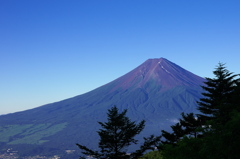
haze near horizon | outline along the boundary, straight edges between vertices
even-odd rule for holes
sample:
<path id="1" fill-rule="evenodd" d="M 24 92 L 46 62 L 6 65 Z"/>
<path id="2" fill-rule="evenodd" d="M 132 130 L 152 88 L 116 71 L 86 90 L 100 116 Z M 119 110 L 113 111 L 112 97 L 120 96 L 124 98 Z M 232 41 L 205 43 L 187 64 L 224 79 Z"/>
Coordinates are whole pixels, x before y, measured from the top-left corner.
<path id="1" fill-rule="evenodd" d="M 36 1 L 23 0 L 21 1 L 0 1 L 0 70 L 2 74 L 0 81 L 0 88 L 1 104 L 0 115 L 28 109 L 69 98 L 87 92 L 103 85 L 125 74 L 138 66 L 148 59 L 163 57 L 201 77 L 213 77 L 212 72 L 219 61 L 226 63 L 226 67 L 232 72 L 239 73 L 240 68 L 239 64 L 240 54 L 239 42 L 240 38 L 240 9 L 239 11 L 240 1 L 235 0 L 227 1 L 220 0 L 202 1 L 179 0 L 167 1 L 162 0 L 156 1 L 126 0 L 120 1 L 99 1 L 95 0 L 85 1 L 48 0 Z"/>

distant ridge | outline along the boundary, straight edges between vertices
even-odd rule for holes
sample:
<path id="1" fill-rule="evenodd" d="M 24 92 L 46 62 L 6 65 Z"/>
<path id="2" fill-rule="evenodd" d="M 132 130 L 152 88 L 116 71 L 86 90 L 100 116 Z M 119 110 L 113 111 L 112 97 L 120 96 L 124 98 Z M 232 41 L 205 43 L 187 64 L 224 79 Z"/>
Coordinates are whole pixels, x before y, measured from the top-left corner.
<path id="1" fill-rule="evenodd" d="M 78 96 L 24 111 L 0 116 L 0 150 L 4 151 L 4 149 L 13 148 L 26 155 L 36 155 L 40 154 L 49 155 L 59 154 L 63 155 L 67 155 L 66 150 L 77 150 L 74 152 L 79 152 L 75 144 L 77 142 L 92 148 L 97 148 L 98 136 L 96 132 L 99 128 L 97 121 L 105 121 L 107 109 L 115 105 L 121 110 L 128 109 L 128 116 L 135 121 L 146 120 L 146 127 L 141 135 L 146 136 L 153 134 L 159 135 L 161 129 L 169 129 L 169 126 L 178 120 L 181 112 L 196 112 L 196 102 L 201 96 L 202 88 L 199 86 L 203 84 L 204 79 L 186 70 L 164 58 L 157 59 L 149 59 L 128 73 L 111 82 L 84 94 Z"/>

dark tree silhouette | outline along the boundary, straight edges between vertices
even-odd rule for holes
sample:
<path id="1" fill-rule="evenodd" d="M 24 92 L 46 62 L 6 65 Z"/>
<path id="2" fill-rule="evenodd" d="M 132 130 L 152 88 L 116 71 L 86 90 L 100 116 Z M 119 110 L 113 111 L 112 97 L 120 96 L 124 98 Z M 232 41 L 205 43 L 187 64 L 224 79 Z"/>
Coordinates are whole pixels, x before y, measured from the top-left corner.
<path id="1" fill-rule="evenodd" d="M 161 145 L 163 150 L 162 155 L 163 153 L 164 158 L 175 159 L 190 158 L 199 159 L 206 158 L 213 159 L 226 158 L 231 159 L 235 159 L 239 158 L 240 154 L 239 148 L 240 146 L 240 100 L 240 79 L 235 75 L 227 70 L 221 62 L 218 66 L 213 72 L 216 78 L 206 78 L 205 86 L 201 86 L 204 90 L 203 96 L 198 103 L 198 110 L 200 110 L 201 114 L 197 114 L 197 119 L 193 113 L 191 113 L 186 115 L 182 113 L 182 119 L 180 119 L 180 124 L 184 129 L 185 133 L 184 137 L 177 141 L 172 144 L 165 144 Z M 164 133 L 163 137 L 172 139 L 171 133 Z M 202 136 L 200 137 L 195 133 L 198 133 Z"/>
<path id="2" fill-rule="evenodd" d="M 127 154 L 127 149 L 126 148 L 132 144 L 137 144 L 138 142 L 139 141 L 133 138 L 137 135 L 144 129 L 145 125 L 145 121 L 143 119 L 138 125 L 134 122 L 130 121 L 130 120 L 126 115 L 127 111 L 126 109 L 121 113 L 120 114 L 118 108 L 115 106 L 108 110 L 107 116 L 108 114 L 108 121 L 104 123 L 100 122 L 98 123 L 101 125 L 102 129 L 99 130 L 98 133 L 100 137 L 99 145 L 100 151 L 94 151 L 90 149 L 85 146 L 78 144 L 77 145 L 82 151 L 83 154 L 91 156 L 98 159 L 103 159 L 107 158 L 112 159 L 124 159 L 137 158 L 143 155 L 144 152 L 149 149 L 154 149 L 154 146 L 157 145 L 157 144 L 160 139 L 160 137 L 154 137 L 153 135 L 147 138 L 144 138 L 144 143 L 140 148 L 139 150 L 130 154 Z M 83 158 L 85 157 L 80 157 Z"/>
<path id="3" fill-rule="evenodd" d="M 161 141 L 161 146 L 160 144 L 159 149 L 162 149 L 162 145 L 167 144 L 175 145 L 178 140 L 182 138 L 185 134 L 185 132 L 181 124 L 180 123 L 179 121 L 178 123 L 175 123 L 177 124 L 171 126 L 171 128 L 173 132 L 171 133 L 168 132 L 164 130 L 160 131 L 162 132 L 162 137 L 164 137 L 164 140 Z"/>
<path id="4" fill-rule="evenodd" d="M 186 116 L 184 113 L 181 114 L 182 118 L 180 120 L 180 124 L 185 128 L 184 131 L 185 135 L 190 135 L 196 138 L 197 138 L 198 134 L 198 129 L 200 129 L 202 125 L 200 124 L 202 123 L 200 119 L 195 115 L 193 114 L 195 113 L 190 113 L 188 114 L 187 112 Z"/>
<path id="5" fill-rule="evenodd" d="M 163 146 L 167 144 L 170 145 L 175 146 L 179 140 L 183 139 L 184 136 L 187 136 L 197 138 L 200 133 L 201 135 L 201 132 L 198 132 L 201 130 L 201 121 L 192 113 L 186 114 L 186 116 L 183 112 L 181 115 L 182 117 L 179 121 L 179 122 L 174 125 L 171 126 L 172 131 L 171 133 L 164 130 L 160 131 L 162 132 L 162 136 L 165 139 L 161 140 L 161 144 L 159 145 L 159 149 L 163 149 Z M 200 130 L 198 130 L 199 128 Z"/>
<path id="6" fill-rule="evenodd" d="M 205 82 L 206 86 L 202 86 L 202 88 L 206 91 L 203 94 L 205 98 L 201 98 L 199 102 L 198 103 L 198 109 L 203 114 L 198 114 L 199 117 L 204 121 L 215 119 L 219 120 L 219 124 L 222 124 L 227 123 L 225 122 L 229 120 L 229 114 L 231 110 L 232 109 L 229 109 L 230 105 L 232 104 L 231 99 L 233 95 L 238 79 L 234 78 L 238 75 L 233 75 L 233 73 L 228 71 L 224 66 L 224 64 L 220 63 L 213 73 L 215 76 L 215 78 L 206 78 L 207 81 Z"/>

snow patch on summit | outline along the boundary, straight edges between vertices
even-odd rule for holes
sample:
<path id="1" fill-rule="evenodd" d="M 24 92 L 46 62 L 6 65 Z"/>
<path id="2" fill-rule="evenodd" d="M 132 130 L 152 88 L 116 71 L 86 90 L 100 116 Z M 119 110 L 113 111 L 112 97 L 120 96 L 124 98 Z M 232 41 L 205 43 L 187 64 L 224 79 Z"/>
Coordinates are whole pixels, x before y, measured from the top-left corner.
<path id="1" fill-rule="evenodd" d="M 167 70 L 161 65 L 161 68 L 165 70 L 167 73 L 172 74 Z"/>
<path id="2" fill-rule="evenodd" d="M 158 62 L 162 69 L 166 72 L 170 74 L 172 74 L 160 64 L 162 62 Z"/>

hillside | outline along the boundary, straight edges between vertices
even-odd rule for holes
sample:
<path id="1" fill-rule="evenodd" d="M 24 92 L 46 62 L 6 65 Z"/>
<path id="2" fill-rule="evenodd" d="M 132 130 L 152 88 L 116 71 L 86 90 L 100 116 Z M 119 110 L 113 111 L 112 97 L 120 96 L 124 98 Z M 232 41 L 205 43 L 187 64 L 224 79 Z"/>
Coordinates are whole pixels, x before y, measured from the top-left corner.
<path id="1" fill-rule="evenodd" d="M 84 94 L 67 99 L 28 110 L 11 114 L 0 116 L 0 150 L 4 151 L 9 148 L 13 148 L 23 155 L 31 155 L 44 154 L 48 155 L 59 154 L 67 154 L 66 150 L 78 150 L 74 143 L 80 143 L 91 148 L 97 148 L 98 136 L 96 132 L 99 128 L 97 121 L 106 121 L 106 111 L 115 104 L 121 110 L 128 109 L 128 116 L 135 121 L 146 120 L 146 126 L 143 132 L 139 138 L 153 134 L 159 135 L 162 129 L 168 130 L 170 126 L 180 117 L 180 112 L 196 112 L 196 102 L 201 96 L 202 88 L 199 86 L 203 84 L 204 79 L 163 58 L 158 59 L 150 59 L 128 73 L 111 82 Z"/>

